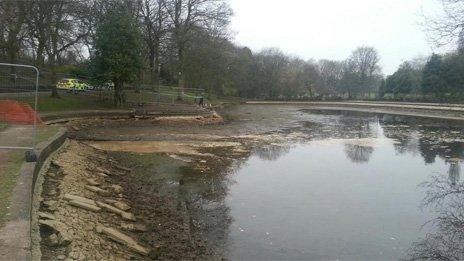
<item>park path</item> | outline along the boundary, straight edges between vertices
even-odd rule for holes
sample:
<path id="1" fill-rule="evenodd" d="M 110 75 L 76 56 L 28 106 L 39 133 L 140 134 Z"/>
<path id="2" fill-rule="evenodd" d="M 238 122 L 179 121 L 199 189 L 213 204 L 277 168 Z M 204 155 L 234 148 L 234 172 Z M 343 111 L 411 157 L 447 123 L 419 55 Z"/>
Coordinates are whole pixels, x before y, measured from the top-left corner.
<path id="1" fill-rule="evenodd" d="M 11 125 L 0 131 L 0 147 L 7 146 L 11 147 L 12 146 L 20 146 L 18 147 L 28 146 L 26 147 L 32 146 L 33 134 L 33 125 Z M 40 127 L 39 130 L 40 132 Z"/>
<path id="2" fill-rule="evenodd" d="M 33 127 L 24 125 L 18 125 L 16 126 L 9 126 L 5 128 L 0 130 L 0 169 L 0 175 L 4 173 L 11 163 L 11 160 L 10 160 L 12 153 L 17 152 L 17 150 L 7 149 L 1 148 L 2 147 L 15 147 L 32 146 L 32 141 Z M 2 180 L 2 176 L 0 176 L 0 181 Z"/>
<path id="3" fill-rule="evenodd" d="M 30 229 L 28 217 L 28 213 L 26 213 L 18 206 L 11 206 L 11 202 L 24 202 L 29 205 L 30 199 L 26 196 L 30 194 L 23 190 L 27 188 L 25 185 L 33 181 L 29 177 L 22 175 L 23 170 L 19 174 L 12 175 L 6 171 L 17 163 L 14 159 L 13 155 L 17 155 L 18 151 L 9 149 L 0 149 L 0 190 L 2 188 L 0 200 L 0 214 L 3 213 L 5 220 L 0 216 L 0 260 L 27 260 L 29 257 L 24 250 L 29 248 L 30 244 L 28 234 Z M 32 126 L 17 126 L 10 126 L 0 131 L 0 146 L 31 146 L 32 136 Z M 11 186 L 13 184 L 20 184 L 19 186 L 15 185 Z M 26 167 L 32 167 L 32 164 Z"/>

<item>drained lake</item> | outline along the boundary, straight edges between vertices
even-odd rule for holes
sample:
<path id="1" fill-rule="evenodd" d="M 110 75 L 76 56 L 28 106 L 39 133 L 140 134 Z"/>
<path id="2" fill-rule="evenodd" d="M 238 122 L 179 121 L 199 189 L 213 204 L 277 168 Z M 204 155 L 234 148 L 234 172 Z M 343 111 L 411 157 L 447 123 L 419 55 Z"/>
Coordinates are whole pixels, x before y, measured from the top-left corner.
<path id="1" fill-rule="evenodd" d="M 141 140 L 127 141 L 118 135 L 115 141 L 95 141 L 90 144 L 98 148 L 123 153 L 116 155 L 134 169 L 131 192 L 137 200 L 133 209 L 143 210 L 149 223 L 167 227 L 154 234 L 160 250 L 171 253 L 187 246 L 198 254 L 215 259 L 250 260 L 464 260 L 464 183 L 461 178 L 462 161 L 464 157 L 463 123 L 443 120 L 337 111 L 321 111 L 302 106 L 242 105 L 223 112 L 230 121 L 224 125 L 175 127 L 137 126 L 123 127 L 123 133 L 136 133 Z M 108 125 L 102 130 L 116 135 L 122 130 Z M 173 220 L 181 220 L 182 226 L 176 227 L 169 223 Z"/>
<path id="2" fill-rule="evenodd" d="M 298 259 L 323 260 L 395 260 L 429 255 L 435 245 L 447 253 L 445 240 L 440 241 L 447 232 L 437 220 L 447 219 L 446 213 L 460 213 L 459 205 L 447 204 L 447 192 L 457 190 L 461 184 L 460 175 L 463 146 L 460 124 L 385 115 L 360 114 L 303 110 L 304 120 L 280 130 L 280 135 L 288 138 L 286 142 L 255 146 L 252 154 L 229 175 L 228 192 L 223 201 L 231 221 L 224 239 L 227 258 L 243 260 Z M 460 193 L 451 193 L 460 198 Z"/>

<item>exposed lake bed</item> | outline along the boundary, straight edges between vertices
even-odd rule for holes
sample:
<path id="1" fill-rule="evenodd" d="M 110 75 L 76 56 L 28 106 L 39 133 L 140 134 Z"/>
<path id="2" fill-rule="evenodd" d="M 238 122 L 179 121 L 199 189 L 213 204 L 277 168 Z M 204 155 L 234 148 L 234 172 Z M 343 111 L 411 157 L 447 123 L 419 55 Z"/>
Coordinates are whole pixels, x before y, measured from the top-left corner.
<path id="1" fill-rule="evenodd" d="M 460 181 L 460 167 L 463 156 L 463 137 L 460 122 L 421 119 L 410 117 L 335 111 L 319 111 L 297 106 L 244 105 L 228 109 L 230 121 L 222 124 L 208 125 L 176 122 L 176 126 L 136 123 L 115 121 L 74 122 L 75 136 L 87 146 L 106 153 L 111 159 L 132 170 L 130 175 L 120 176 L 113 181 L 122 186 L 125 192 L 124 198 L 132 208 L 134 214 L 149 230 L 135 235 L 142 245 L 154 251 L 150 257 L 176 259 L 212 258 L 241 259 L 285 259 L 340 260 L 405 259 L 425 254 L 432 241 L 445 252 L 445 243 L 432 236 L 442 233 L 443 228 L 435 223 L 422 226 L 444 213 L 424 204 L 434 200 L 431 193 L 446 189 L 458 188 Z M 125 140 L 129 133 L 137 139 Z M 445 212 L 452 213 L 452 206 L 448 206 Z M 435 179 L 440 186 L 434 188 Z"/>

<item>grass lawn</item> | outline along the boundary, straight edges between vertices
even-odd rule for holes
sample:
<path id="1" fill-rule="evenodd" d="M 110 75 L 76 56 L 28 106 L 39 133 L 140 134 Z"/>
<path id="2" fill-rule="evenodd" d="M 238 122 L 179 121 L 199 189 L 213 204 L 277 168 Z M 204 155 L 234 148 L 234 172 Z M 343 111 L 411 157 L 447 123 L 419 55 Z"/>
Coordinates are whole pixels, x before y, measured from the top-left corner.
<path id="1" fill-rule="evenodd" d="M 105 99 L 99 99 L 100 92 L 89 92 L 74 94 L 63 91 L 59 91 L 59 98 L 52 98 L 50 93 L 43 93 L 39 94 L 38 103 L 38 111 L 42 113 L 49 112 L 88 110 L 115 109 L 113 102 L 113 97 L 111 92 L 103 92 L 101 96 Z M 198 102 L 195 98 L 197 94 L 188 90 L 184 92 L 183 99 L 182 101 L 177 101 L 178 91 L 165 88 L 160 97 L 162 103 L 172 103 L 193 104 Z M 128 102 L 128 106 L 135 103 L 156 103 L 158 100 L 158 96 L 157 92 L 145 91 L 136 92 L 132 90 L 125 90 L 126 101 Z M 14 95 L 5 97 L 4 98 L 0 96 L 0 99 L 9 99 L 24 102 L 34 106 L 35 98 L 29 94 L 30 95 L 18 96 Z M 207 103 L 208 99 L 204 102 Z"/>
<path id="2" fill-rule="evenodd" d="M 7 123 L 0 121 L 0 131 L 4 129 L 8 126 Z"/>
<path id="3" fill-rule="evenodd" d="M 40 95 L 38 101 L 38 112 L 55 112 L 59 111 L 82 110 L 103 109 L 112 108 L 111 102 L 107 101 L 101 101 L 98 97 L 82 94 L 75 94 L 62 92 L 60 94 L 60 98 L 52 98 L 49 93 Z M 34 97 L 22 97 L 20 100 L 29 104 L 32 106 L 34 105 Z"/>

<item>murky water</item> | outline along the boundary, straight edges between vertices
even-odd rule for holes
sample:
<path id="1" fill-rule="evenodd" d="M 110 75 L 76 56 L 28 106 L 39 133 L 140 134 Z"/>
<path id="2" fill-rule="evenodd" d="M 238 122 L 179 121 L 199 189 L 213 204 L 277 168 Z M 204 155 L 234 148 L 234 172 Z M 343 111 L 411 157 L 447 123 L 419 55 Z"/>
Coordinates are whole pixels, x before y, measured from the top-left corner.
<path id="1" fill-rule="evenodd" d="M 188 232 L 179 244 L 188 245 L 192 240 L 214 250 L 214 256 L 235 260 L 394 260 L 402 259 L 464 260 L 464 182 L 461 178 L 461 166 L 464 159 L 464 136 L 463 123 L 396 116 L 308 110 L 301 106 L 237 106 L 231 113 L 236 119 L 227 125 L 192 128 L 154 129 L 150 127 L 129 129 L 152 138 L 137 142 L 98 142 L 93 144 L 109 150 L 151 153 L 160 152 L 179 154 L 184 156 L 169 155 L 175 159 L 193 165 L 188 167 L 182 164 L 173 170 L 169 161 L 164 168 L 148 159 L 140 158 L 140 169 L 147 190 L 163 200 L 158 202 L 175 202 L 175 209 L 181 214 L 182 224 L 188 224 Z M 165 141 L 172 131 L 183 138 Z M 162 136 L 156 136 L 159 131 L 166 131 Z M 244 142 L 243 146 L 237 146 L 236 141 Z M 200 137 L 200 141 L 188 141 Z M 251 154 L 246 148 L 252 146 Z"/>
<path id="2" fill-rule="evenodd" d="M 432 241 L 447 233 L 440 224 L 423 226 L 427 222 L 445 213 L 454 213 L 453 206 L 436 205 L 440 198 L 433 197 L 437 192 L 439 196 L 460 186 L 460 167 L 464 149 L 461 126 L 433 121 L 422 121 L 399 117 L 372 115 L 359 115 L 305 111 L 305 120 L 281 132 L 289 137 L 288 143 L 257 147 L 252 155 L 230 178 L 228 193 L 224 201 L 232 221 L 225 239 L 228 258 L 232 259 L 261 260 L 280 259 L 345 260 L 384 260 L 407 258 L 417 255 L 426 255 L 432 252 L 428 247 L 435 246 L 448 253 L 444 242 Z M 420 207 L 426 201 L 435 207 L 428 206 Z"/>

